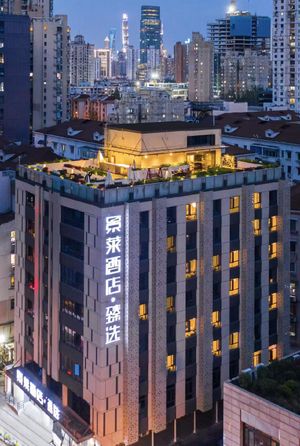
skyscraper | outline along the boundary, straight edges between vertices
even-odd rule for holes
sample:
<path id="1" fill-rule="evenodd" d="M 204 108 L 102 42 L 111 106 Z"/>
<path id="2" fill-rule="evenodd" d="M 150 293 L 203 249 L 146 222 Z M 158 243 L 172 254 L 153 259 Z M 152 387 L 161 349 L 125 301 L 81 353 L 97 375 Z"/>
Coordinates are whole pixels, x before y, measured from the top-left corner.
<path id="1" fill-rule="evenodd" d="M 300 112 L 300 45 L 299 41 L 300 25 L 300 6 L 299 1 L 293 0 L 274 0 L 273 21 L 273 43 L 272 47 L 273 57 L 273 99 L 274 105 L 282 107 L 294 109 Z"/>
<path id="2" fill-rule="evenodd" d="M 79 86 L 84 83 L 92 83 L 95 79 L 94 45 L 85 42 L 84 36 L 78 34 L 71 43 L 70 48 L 70 82 L 72 86 Z"/>
<path id="3" fill-rule="evenodd" d="M 156 50 L 156 52 L 160 53 L 161 43 L 161 30 L 160 7 L 158 6 L 142 6 L 141 9 L 140 36 L 140 62 L 142 70 L 146 68 L 148 63 L 148 58 L 149 56 L 153 58 L 153 54 Z M 149 54 L 149 49 L 151 51 Z"/>
<path id="4" fill-rule="evenodd" d="M 122 17 L 122 50 L 126 55 L 129 44 L 129 35 L 128 20 L 128 16 L 125 12 Z"/>
<path id="5" fill-rule="evenodd" d="M 250 50 L 260 55 L 264 55 L 270 58 L 270 32 L 271 22 L 269 17 L 265 17 L 253 15 L 250 12 L 237 10 L 236 0 L 232 0 L 230 4 L 228 12 L 224 18 L 218 19 L 214 22 L 208 24 L 208 34 L 210 39 L 214 46 L 214 97 L 224 97 L 224 89 L 228 81 L 225 76 L 223 68 L 224 63 L 227 57 L 235 57 L 244 56 L 245 50 Z M 239 83 L 239 72 L 237 69 L 236 73 L 237 77 L 234 95 L 238 97 L 237 90 Z"/>
<path id="6" fill-rule="evenodd" d="M 112 59 L 115 59 L 116 55 L 116 32 L 117 32 L 115 28 L 111 28 L 109 32 L 109 48 L 111 51 L 111 55 Z"/>
<path id="7" fill-rule="evenodd" d="M 192 35 L 192 40 L 188 52 L 188 65 L 189 69 L 188 73 L 189 85 L 189 100 L 199 102 L 206 102 L 212 100 L 213 60 L 213 46 L 211 42 L 205 41 L 202 35 L 195 31 Z"/>
<path id="8" fill-rule="evenodd" d="M 28 16 L 5 15 L 0 15 L 0 28 L 1 32 L 0 43 L 1 48 L 0 53 L 0 133 L 7 139 L 24 143 L 29 143 L 30 111 L 30 58 L 31 54 L 30 41 L 30 21 Z"/>

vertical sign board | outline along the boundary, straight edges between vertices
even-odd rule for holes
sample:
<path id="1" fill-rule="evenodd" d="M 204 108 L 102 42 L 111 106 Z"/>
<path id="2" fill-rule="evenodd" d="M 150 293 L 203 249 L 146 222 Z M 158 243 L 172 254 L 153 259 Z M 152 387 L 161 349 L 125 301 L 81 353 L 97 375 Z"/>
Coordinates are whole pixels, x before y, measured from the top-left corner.
<path id="1" fill-rule="evenodd" d="M 115 215 L 105 217 L 105 294 L 106 298 L 105 319 L 105 346 L 119 342 L 121 339 L 121 297 L 123 290 L 122 278 L 123 270 L 122 257 L 123 235 L 123 220 L 122 215 Z"/>

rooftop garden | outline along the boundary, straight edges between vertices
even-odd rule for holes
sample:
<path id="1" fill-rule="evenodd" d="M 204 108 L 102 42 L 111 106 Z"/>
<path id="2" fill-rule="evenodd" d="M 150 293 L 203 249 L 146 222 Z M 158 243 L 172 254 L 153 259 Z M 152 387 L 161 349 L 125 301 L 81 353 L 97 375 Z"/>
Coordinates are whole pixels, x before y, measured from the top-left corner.
<path id="1" fill-rule="evenodd" d="M 242 373 L 237 380 L 233 382 L 242 388 L 274 403 L 288 410 L 300 415 L 300 357 L 298 356 L 279 361 L 275 361 L 268 366 L 261 366 L 256 369 L 255 374 L 255 379 L 252 374 Z"/>

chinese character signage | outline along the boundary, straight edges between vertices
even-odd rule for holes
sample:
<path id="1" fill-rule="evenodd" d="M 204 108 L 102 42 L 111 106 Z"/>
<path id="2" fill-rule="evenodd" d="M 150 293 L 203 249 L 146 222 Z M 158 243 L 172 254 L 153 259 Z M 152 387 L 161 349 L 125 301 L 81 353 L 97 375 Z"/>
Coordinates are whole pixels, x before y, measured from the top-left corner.
<path id="1" fill-rule="evenodd" d="M 61 413 L 59 408 L 49 397 L 44 394 L 44 391 L 37 387 L 34 383 L 30 381 L 20 369 L 16 369 L 16 382 L 20 388 L 27 393 L 30 398 L 44 408 L 50 417 L 56 420 L 60 420 Z"/>
<path id="2" fill-rule="evenodd" d="M 121 277 L 122 271 L 122 259 L 121 255 L 122 245 L 122 216 L 112 216 L 106 217 L 105 224 L 105 292 L 106 298 L 111 302 L 106 306 L 105 321 L 105 344 L 108 345 L 120 341 L 121 329 L 121 311 L 120 296 L 118 297 L 122 291 L 122 281 Z"/>

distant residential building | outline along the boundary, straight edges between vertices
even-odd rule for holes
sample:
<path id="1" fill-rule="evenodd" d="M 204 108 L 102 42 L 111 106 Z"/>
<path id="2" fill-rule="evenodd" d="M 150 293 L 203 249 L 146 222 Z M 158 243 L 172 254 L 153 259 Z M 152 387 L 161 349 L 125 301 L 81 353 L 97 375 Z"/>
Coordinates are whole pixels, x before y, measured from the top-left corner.
<path id="1" fill-rule="evenodd" d="M 53 14 L 53 0 L 0 0 L 0 12 L 7 14 L 24 15 L 28 15 L 32 18 L 50 18 Z"/>
<path id="2" fill-rule="evenodd" d="M 178 83 L 184 83 L 188 81 L 188 43 L 177 42 L 174 47 L 174 55 L 175 77 L 175 82 Z"/>
<path id="3" fill-rule="evenodd" d="M 95 74 L 95 80 L 98 81 L 103 79 L 107 79 L 111 77 L 111 70 L 112 58 L 111 60 L 112 55 L 111 50 L 107 48 L 102 48 L 104 49 L 95 49 L 94 52 Z"/>
<path id="4" fill-rule="evenodd" d="M 33 96 L 32 100 L 33 104 L 32 126 L 33 130 L 44 127 L 54 125 L 66 120 L 69 116 L 68 101 L 69 71 L 69 46 L 70 32 L 67 21 L 67 16 L 53 16 L 52 18 L 46 19 L 33 19 L 32 24 L 33 74 Z"/>
<path id="5" fill-rule="evenodd" d="M 205 41 L 202 35 L 195 31 L 192 35 L 192 40 L 189 46 L 188 55 L 188 62 L 189 72 L 188 76 L 189 84 L 189 100 L 192 101 L 203 102 L 210 101 L 212 97 L 213 52 L 213 46 L 211 42 Z"/>
<path id="6" fill-rule="evenodd" d="M 243 54 L 233 51 L 227 52 L 223 60 L 222 67 L 224 79 L 227 79 L 223 86 L 223 96 L 229 99 L 239 99 L 255 89 L 267 90 L 271 85 L 271 79 L 270 58 L 269 54 L 263 54 L 253 50 L 246 49 Z"/>
<path id="7" fill-rule="evenodd" d="M 164 82 L 158 82 L 155 80 L 147 82 L 146 82 L 143 88 L 147 88 L 160 90 L 168 92 L 172 98 L 181 98 L 185 101 L 189 100 L 188 99 L 188 84 L 186 83 Z"/>
<path id="8" fill-rule="evenodd" d="M 290 325 L 291 344 L 293 348 L 300 347 L 300 182 L 291 187 L 291 204 L 290 227 L 290 318 L 291 316 Z"/>
<path id="9" fill-rule="evenodd" d="M 273 5 L 273 34 L 272 51 L 273 73 L 273 102 L 275 106 L 282 107 L 295 110 L 299 112 L 300 108 L 300 45 L 299 41 L 300 23 L 300 5 L 298 1 L 294 0 L 274 0 Z"/>
<path id="10" fill-rule="evenodd" d="M 137 56 L 135 48 L 131 45 L 129 45 L 127 49 L 126 56 L 126 78 L 130 81 L 135 81 L 137 77 Z"/>
<path id="11" fill-rule="evenodd" d="M 31 99 L 30 93 L 32 85 L 30 75 L 31 68 L 30 67 L 31 52 L 30 39 L 30 21 L 27 16 L 2 14 L 0 17 L 0 71 L 1 75 L 0 86 L 0 134 L 9 140 L 25 143 L 29 143 L 30 133 Z"/>
<path id="12" fill-rule="evenodd" d="M 104 141 L 104 127 L 103 123 L 91 120 L 83 119 L 74 119 L 52 127 L 38 130 L 33 133 L 34 145 L 36 148 L 43 147 L 49 147 L 56 155 L 67 158 L 71 160 L 86 159 L 96 158 L 99 156 L 99 152 L 103 151 Z"/>
<path id="13" fill-rule="evenodd" d="M 293 446 L 298 444 L 300 436 L 299 393 L 300 382 L 299 378 L 300 366 L 300 351 L 266 367 L 267 364 L 259 364 L 259 358 L 256 359 L 256 368 L 244 370 L 240 377 L 224 384 L 224 446 L 230 446 L 240 445 L 247 446 L 257 445 L 268 446 Z"/>
<path id="14" fill-rule="evenodd" d="M 70 84 L 74 86 L 79 86 L 84 83 L 93 83 L 95 79 L 95 71 L 94 48 L 95 48 L 93 44 L 86 43 L 84 37 L 81 35 L 76 35 L 73 41 L 70 45 Z"/>
<path id="15" fill-rule="evenodd" d="M 222 128 L 222 142 L 248 149 L 255 150 L 258 158 L 268 162 L 279 163 L 284 171 L 287 178 L 296 181 L 300 181 L 300 144 L 299 135 L 300 129 L 299 118 L 294 112 L 286 111 L 268 112 L 226 113 L 215 118 L 215 125 Z"/>
<path id="16" fill-rule="evenodd" d="M 225 17 L 208 24 L 208 30 L 209 40 L 213 43 L 214 49 L 214 97 L 220 97 L 224 99 L 226 89 L 228 81 L 224 64 L 229 56 L 232 60 L 237 57 L 244 56 L 246 49 L 258 55 L 264 55 L 269 58 L 269 76 L 271 76 L 270 47 L 271 25 L 271 21 L 269 17 L 252 15 L 249 11 L 239 11 L 236 6 L 236 2 L 232 2 L 231 6 L 228 11 Z M 236 89 L 238 85 L 237 83 L 234 90 L 234 96 L 237 97 L 237 93 Z"/>
<path id="17" fill-rule="evenodd" d="M 71 114 L 72 118 L 77 119 L 89 119 L 103 122 L 107 122 L 110 120 L 110 116 L 114 115 L 115 111 L 115 98 L 111 96 L 98 96 L 80 95 L 71 98 Z"/>
<path id="18" fill-rule="evenodd" d="M 115 110 L 114 115 L 111 115 L 110 122 L 125 123 L 154 122 L 183 121 L 184 119 L 184 101 L 180 98 L 171 98 L 170 94 L 165 91 L 161 91 L 148 88 L 150 89 L 141 89 L 137 92 L 133 92 L 123 93 L 120 100 L 115 101 Z"/>

